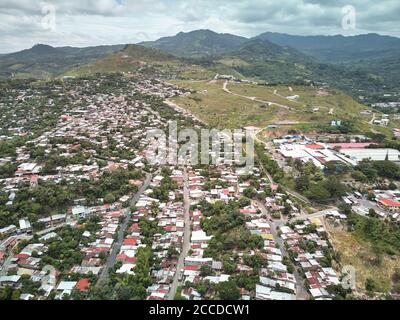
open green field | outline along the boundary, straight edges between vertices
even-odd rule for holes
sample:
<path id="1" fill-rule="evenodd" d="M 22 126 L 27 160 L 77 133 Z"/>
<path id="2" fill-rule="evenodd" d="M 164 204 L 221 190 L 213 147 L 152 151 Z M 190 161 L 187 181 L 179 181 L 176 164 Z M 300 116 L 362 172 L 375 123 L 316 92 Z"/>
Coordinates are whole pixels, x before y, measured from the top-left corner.
<path id="1" fill-rule="evenodd" d="M 264 126 L 271 122 L 281 119 L 282 110 L 277 107 L 265 107 L 263 103 L 256 102 L 227 93 L 222 90 L 223 85 L 223 81 L 172 81 L 174 84 L 196 91 L 196 93 L 183 97 L 177 97 L 173 99 L 179 106 L 189 111 L 211 126 L 219 128 L 239 128 L 252 125 L 259 126 Z"/>
<path id="2" fill-rule="evenodd" d="M 195 115 L 211 126 L 222 128 L 235 128 L 247 126 L 253 126 L 264 127 L 270 124 L 276 124 L 288 128 L 298 129 L 304 132 L 312 132 L 322 125 L 329 125 L 332 120 L 349 120 L 355 122 L 355 127 L 360 132 L 365 133 L 372 130 L 391 136 L 390 129 L 369 124 L 372 119 L 372 113 L 364 116 L 361 112 L 369 108 L 357 102 L 343 92 L 331 89 L 321 89 L 310 86 L 271 86 L 248 83 L 228 83 L 227 88 L 231 93 L 223 91 L 224 81 L 197 81 L 175 80 L 173 84 L 190 89 L 194 92 L 188 96 L 174 98 L 174 102 Z M 291 101 L 285 97 L 299 95 L 299 100 Z M 376 116 L 381 116 L 375 112 Z"/>

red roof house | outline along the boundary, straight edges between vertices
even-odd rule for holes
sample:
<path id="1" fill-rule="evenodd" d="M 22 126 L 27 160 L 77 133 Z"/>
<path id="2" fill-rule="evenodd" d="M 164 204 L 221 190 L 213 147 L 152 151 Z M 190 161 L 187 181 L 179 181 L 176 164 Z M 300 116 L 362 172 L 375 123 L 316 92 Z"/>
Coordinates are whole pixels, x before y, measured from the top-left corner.
<path id="1" fill-rule="evenodd" d="M 90 283 L 89 279 L 81 279 L 81 281 L 80 279 L 76 285 L 76 287 L 79 291 L 83 292 L 87 292 L 88 290 L 89 285 Z"/>

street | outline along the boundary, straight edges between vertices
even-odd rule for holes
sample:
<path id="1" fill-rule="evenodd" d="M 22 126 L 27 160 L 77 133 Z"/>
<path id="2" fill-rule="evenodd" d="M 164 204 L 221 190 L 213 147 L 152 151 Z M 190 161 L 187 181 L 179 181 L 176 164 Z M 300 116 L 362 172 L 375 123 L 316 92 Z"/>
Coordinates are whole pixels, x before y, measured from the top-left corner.
<path id="1" fill-rule="evenodd" d="M 281 251 L 282 257 L 286 257 L 289 258 L 287 251 L 286 251 L 283 239 L 278 235 L 278 227 L 287 223 L 286 219 L 277 221 L 270 222 L 271 228 L 271 232 L 274 238 L 275 243 L 279 244 L 279 248 Z M 299 273 L 296 266 L 295 267 L 294 275 L 296 280 L 296 296 L 297 300 L 308 300 L 309 296 L 308 292 L 304 285 L 304 281 L 302 277 Z M 263 204 L 259 200 L 257 203 L 263 215 L 267 215 L 270 216 L 267 210 Z"/>
<path id="2" fill-rule="evenodd" d="M 104 280 L 106 280 L 110 269 L 115 265 L 117 256 L 124 240 L 124 235 L 128 225 L 130 218 L 130 214 L 125 218 L 122 224 L 120 225 L 118 235 L 118 240 L 113 245 L 111 253 L 100 275 L 98 280 L 97 285 L 98 286 L 102 284 Z M 143 194 L 150 184 L 152 179 L 152 175 L 148 173 L 146 179 L 136 194 L 135 194 L 130 203 L 131 207 L 135 205 L 139 199 L 142 194 Z"/>
<path id="3" fill-rule="evenodd" d="M 180 279 L 179 281 L 181 270 L 185 269 L 184 268 L 184 263 L 190 249 L 191 234 L 190 211 L 190 202 L 188 184 L 188 175 L 185 167 L 184 172 L 184 218 L 185 222 L 184 233 L 183 246 L 182 251 L 180 255 L 175 274 L 173 282 L 171 286 L 171 289 L 169 293 L 169 300 L 174 300 L 178 287 L 180 283 Z"/>

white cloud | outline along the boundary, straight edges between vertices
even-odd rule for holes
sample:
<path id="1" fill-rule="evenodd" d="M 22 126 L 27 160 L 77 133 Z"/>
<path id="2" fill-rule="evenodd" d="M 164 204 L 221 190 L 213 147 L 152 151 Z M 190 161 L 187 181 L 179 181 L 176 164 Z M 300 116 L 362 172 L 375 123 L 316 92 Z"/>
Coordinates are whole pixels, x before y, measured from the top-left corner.
<path id="1" fill-rule="evenodd" d="M 45 43 L 57 46 L 69 45 L 80 46 L 103 44 L 130 43 L 146 40 L 151 40 L 164 36 L 172 35 L 180 31 L 188 31 L 201 28 L 207 28 L 219 32 L 228 32 L 240 35 L 251 36 L 267 31 L 280 32 L 295 34 L 331 34 L 346 33 L 341 27 L 342 14 L 341 9 L 344 5 L 354 5 L 357 11 L 357 29 L 354 33 L 376 32 L 400 36 L 400 28 L 398 20 L 400 13 L 400 0 L 383 0 L 379 1 L 369 0 L 287 0 L 283 1 L 267 0 L 153 0 L 80 0 L 76 1 L 56 0 L 37 1 L 25 0 L 0 0 L 0 52 L 9 52 L 23 49 L 38 43 Z M 53 4 L 56 9 L 56 30 L 53 32 L 43 29 L 41 24 L 43 3 Z"/>

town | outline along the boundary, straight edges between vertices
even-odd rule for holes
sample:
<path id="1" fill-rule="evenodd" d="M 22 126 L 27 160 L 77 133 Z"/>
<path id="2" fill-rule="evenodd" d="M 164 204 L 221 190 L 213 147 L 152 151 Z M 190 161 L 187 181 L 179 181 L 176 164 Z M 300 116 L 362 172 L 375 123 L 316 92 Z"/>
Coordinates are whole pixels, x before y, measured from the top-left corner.
<path id="1" fill-rule="evenodd" d="M 0 176 L 0 299 L 43 300 L 98 300 L 107 299 L 130 300 L 322 300 L 381 297 L 377 286 L 370 277 L 362 284 L 346 285 L 342 280 L 348 276 L 333 234 L 339 229 L 357 228 L 369 218 L 384 232 L 389 232 L 383 223 L 397 224 L 400 220 L 400 193 L 398 187 L 400 152 L 381 145 L 367 136 L 345 137 L 343 141 L 293 132 L 267 141 L 259 134 L 275 128 L 252 128 L 256 142 L 255 164 L 250 172 L 244 172 L 241 166 L 220 156 L 213 165 L 157 165 L 148 161 L 146 154 L 149 142 L 146 134 L 153 129 L 167 130 L 169 120 L 177 120 L 179 128 L 201 128 L 206 125 L 194 115 L 171 103 L 171 97 L 187 95 L 187 90 L 163 81 L 126 74 L 65 79 L 34 86 L 28 81 L 9 85 L 1 96 L 0 109 L 11 111 L 2 113 Z M 383 251 L 396 250 L 397 242 L 385 239 Z"/>

